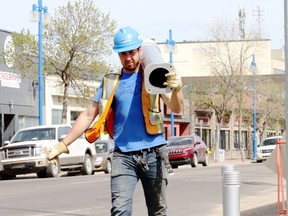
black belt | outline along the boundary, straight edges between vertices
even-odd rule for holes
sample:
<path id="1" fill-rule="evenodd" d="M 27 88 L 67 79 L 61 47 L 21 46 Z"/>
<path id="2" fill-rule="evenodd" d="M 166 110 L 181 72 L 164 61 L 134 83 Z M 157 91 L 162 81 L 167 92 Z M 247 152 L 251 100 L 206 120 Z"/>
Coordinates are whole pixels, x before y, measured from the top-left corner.
<path id="1" fill-rule="evenodd" d="M 130 155 L 140 155 L 144 153 L 148 153 L 157 152 L 158 149 L 166 145 L 167 144 L 163 144 L 156 146 L 152 147 L 139 150 L 135 151 L 123 152 L 119 149 L 118 148 L 113 150 L 115 151 L 113 152 L 123 153 L 121 154 Z"/>

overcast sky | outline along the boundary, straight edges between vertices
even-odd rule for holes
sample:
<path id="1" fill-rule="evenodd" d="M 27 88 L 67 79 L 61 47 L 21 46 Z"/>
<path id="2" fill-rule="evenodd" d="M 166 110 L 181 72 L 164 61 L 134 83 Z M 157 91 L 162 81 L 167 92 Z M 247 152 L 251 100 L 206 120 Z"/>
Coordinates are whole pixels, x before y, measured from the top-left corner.
<path id="1" fill-rule="evenodd" d="M 208 28 L 213 22 L 213 20 L 218 19 L 232 21 L 238 19 L 238 12 L 240 8 L 244 8 L 246 12 L 246 27 L 256 25 L 257 19 L 261 18 L 262 28 L 262 32 L 265 33 L 266 38 L 271 39 L 272 43 L 272 48 L 282 48 L 284 41 L 284 0 L 193 0 L 147 0 L 143 1 L 131 0 L 94 0 L 96 6 L 104 13 L 110 13 L 111 18 L 115 20 L 119 27 L 130 26 L 136 29 L 140 33 L 143 38 L 155 38 L 157 42 L 165 42 L 169 35 L 169 29 L 172 29 L 173 39 L 177 42 L 185 40 L 191 41 L 204 40 L 208 39 Z M 32 9 L 32 4 L 38 4 L 38 0 L 1 0 L 0 15 L 0 29 L 12 31 L 19 31 L 24 28 L 37 33 L 37 23 L 30 23 L 29 16 Z M 68 0 L 43 0 L 43 6 L 47 6 L 51 15 L 54 16 L 54 11 L 60 6 L 65 6 Z M 257 16 L 257 10 L 260 11 L 260 16 Z"/>

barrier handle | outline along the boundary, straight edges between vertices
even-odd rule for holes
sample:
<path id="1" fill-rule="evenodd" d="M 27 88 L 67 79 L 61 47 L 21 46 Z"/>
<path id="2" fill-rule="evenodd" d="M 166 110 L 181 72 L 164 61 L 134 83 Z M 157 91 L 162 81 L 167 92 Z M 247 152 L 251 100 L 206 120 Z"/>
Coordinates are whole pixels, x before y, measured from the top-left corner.
<path id="1" fill-rule="evenodd" d="M 281 138 L 277 138 L 276 143 L 277 144 L 286 144 L 286 140 L 280 139 Z"/>

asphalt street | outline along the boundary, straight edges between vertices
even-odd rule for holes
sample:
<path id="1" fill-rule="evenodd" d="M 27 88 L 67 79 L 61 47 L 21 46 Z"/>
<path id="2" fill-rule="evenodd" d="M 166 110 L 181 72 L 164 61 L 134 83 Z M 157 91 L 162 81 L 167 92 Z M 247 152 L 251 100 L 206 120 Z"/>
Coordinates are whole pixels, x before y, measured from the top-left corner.
<path id="1" fill-rule="evenodd" d="M 235 165 L 235 170 L 239 171 L 241 180 L 240 185 L 240 216 L 273 216 L 277 215 L 277 186 L 277 174 L 265 168 L 263 164 L 253 164 L 250 159 L 243 162 L 240 160 L 224 160 L 226 161 L 216 163 L 211 161 L 208 167 L 200 166 L 196 168 L 192 168 L 189 166 L 184 166 L 174 170 L 175 174 L 170 177 L 167 195 L 169 204 L 168 211 L 169 216 L 183 215 L 210 216 L 223 216 L 223 195 L 221 191 L 221 186 L 223 182 L 221 176 L 221 166 L 226 165 Z M 64 172 L 61 178 L 38 179 L 36 175 L 18 176 L 15 180 L 1 181 L 0 188 L 2 196 L 0 196 L 0 209 L 1 215 L 10 216 L 45 216 L 73 215 L 100 216 L 109 215 L 110 203 L 110 190 L 109 184 L 110 176 L 100 172 L 90 176 L 67 176 Z M 133 216 L 140 216 L 147 215 L 143 191 L 140 183 L 135 190 L 135 194 L 133 204 Z M 235 216 L 233 215 L 224 215 L 227 216 Z"/>

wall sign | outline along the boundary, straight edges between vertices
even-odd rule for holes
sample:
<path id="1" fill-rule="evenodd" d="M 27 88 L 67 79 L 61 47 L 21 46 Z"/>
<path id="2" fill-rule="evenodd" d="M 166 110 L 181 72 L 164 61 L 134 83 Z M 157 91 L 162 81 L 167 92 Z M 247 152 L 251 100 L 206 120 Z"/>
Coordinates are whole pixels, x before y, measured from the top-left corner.
<path id="1" fill-rule="evenodd" d="M 21 76 L 17 74 L 13 73 L 0 71 L 0 86 L 5 87 L 16 88 L 20 88 L 21 78 Z"/>
<path id="2" fill-rule="evenodd" d="M 10 35 L 8 36 L 7 36 L 4 42 L 4 59 L 7 66 L 7 67 L 11 68 L 14 64 L 14 57 L 15 49 L 12 37 Z"/>

